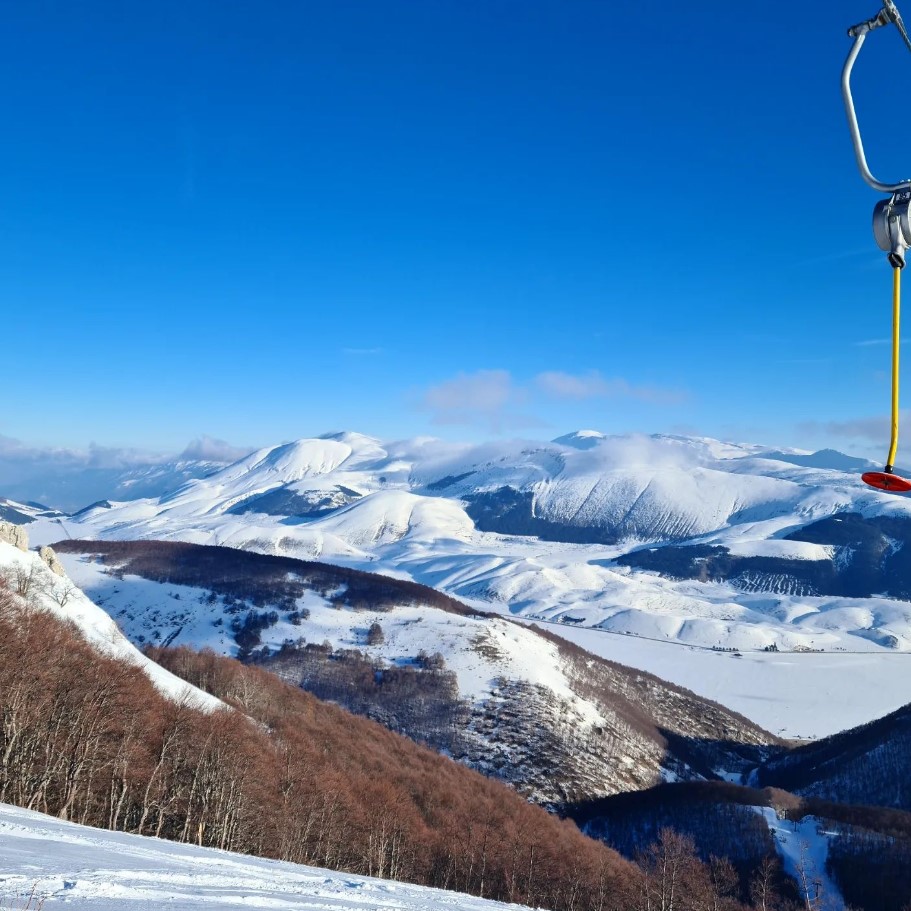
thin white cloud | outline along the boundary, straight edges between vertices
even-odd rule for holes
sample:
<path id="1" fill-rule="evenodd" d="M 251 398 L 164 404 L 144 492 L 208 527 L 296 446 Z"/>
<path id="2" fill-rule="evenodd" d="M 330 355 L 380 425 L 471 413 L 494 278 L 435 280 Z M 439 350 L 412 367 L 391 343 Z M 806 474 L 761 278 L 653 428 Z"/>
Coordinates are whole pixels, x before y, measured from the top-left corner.
<path id="1" fill-rule="evenodd" d="M 887 346 L 892 344 L 892 340 L 890 336 L 889 338 L 881 338 L 862 340 L 854 343 L 854 347 L 874 347 Z M 900 338 L 900 344 L 904 345 L 909 341 L 905 338 Z"/>
<path id="2" fill-rule="evenodd" d="M 432 423 L 442 425 L 465 425 L 482 426 L 497 432 L 535 426 L 546 426 L 546 422 L 527 413 L 535 403 L 545 400 L 583 400 L 597 398 L 630 398 L 654 404 L 676 404 L 688 398 L 684 391 L 650 386 L 638 386 L 619 378 L 607 379 L 595 370 L 576 375 L 558 371 L 546 371 L 536 375 L 528 385 L 518 384 L 508 370 L 495 369 L 463 373 L 429 388 L 419 395 L 416 408 L 430 413 Z"/>
<path id="3" fill-rule="evenodd" d="M 184 465 L 178 470 L 162 470 L 171 461 L 231 462 L 247 454 L 250 448 L 235 447 L 223 441 L 204 436 L 192 441 L 180 455 L 129 448 L 104 447 L 93 443 L 84 448 L 42 447 L 30 445 L 0 434 L 0 496 L 22 501 L 31 500 L 66 510 L 75 510 L 102 498 L 158 496 L 164 491 L 160 484 L 176 484 L 181 478 L 185 480 L 209 469 Z"/>
<path id="4" fill-rule="evenodd" d="M 178 458 L 182 460 L 191 460 L 229 462 L 239 460 L 253 451 L 253 447 L 240 447 L 234 446 L 223 440 L 211 437 L 207 435 L 202 435 L 189 443 Z"/>
<path id="5" fill-rule="evenodd" d="M 547 395 L 557 398 L 574 399 L 580 400 L 608 395 L 610 391 L 609 383 L 595 370 L 581 375 L 574 375 L 556 371 L 549 371 L 538 374 L 534 381 L 536 386 Z"/>
<path id="6" fill-rule="evenodd" d="M 598 371 L 592 370 L 583 374 L 575 375 L 557 371 L 542 372 L 536 376 L 534 382 L 537 388 L 546 395 L 554 398 L 582 400 L 592 398 L 630 398 L 654 404 L 678 404 L 688 397 L 686 391 L 661 387 L 635 385 L 622 378 L 606 378 Z"/>
<path id="7" fill-rule="evenodd" d="M 880 416 L 857 418 L 839 421 L 816 422 L 818 421 L 804 422 L 798 425 L 798 430 L 805 434 L 821 434 L 834 437 L 861 440 L 877 443 L 883 443 L 888 442 L 890 431 L 890 418 L 885 415 Z M 910 416 L 906 413 L 902 413 L 901 417 L 904 421 Z"/>
<path id="8" fill-rule="evenodd" d="M 428 389 L 419 397 L 417 408 L 430 413 L 432 423 L 440 425 L 467 425 L 482 426 L 496 433 L 521 427 L 540 426 L 542 422 L 516 410 L 528 401 L 528 391 L 515 383 L 510 373 L 505 370 L 480 370 L 473 373 L 460 373 L 454 377 Z"/>

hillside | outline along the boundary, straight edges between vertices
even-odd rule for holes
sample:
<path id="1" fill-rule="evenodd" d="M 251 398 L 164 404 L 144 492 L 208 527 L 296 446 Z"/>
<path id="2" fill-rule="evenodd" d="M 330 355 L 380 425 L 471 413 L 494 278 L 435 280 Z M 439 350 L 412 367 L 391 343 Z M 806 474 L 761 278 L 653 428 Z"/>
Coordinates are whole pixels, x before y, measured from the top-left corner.
<path id="1" fill-rule="evenodd" d="M 185 645 L 243 657 L 322 698 L 332 700 L 508 782 L 539 802 L 559 806 L 581 799 L 647 786 L 666 779 L 738 774 L 761 762 L 778 740 L 742 717 L 654 677 L 592 656 L 549 633 L 475 610 L 416 583 L 325 564 L 176 542 L 65 542 L 57 545 L 70 574 L 140 644 Z"/>
<path id="2" fill-rule="evenodd" d="M 522 800 L 512 790 L 389 731 L 284 684 L 270 674 L 212 654 L 178 650 L 155 652 L 174 674 L 234 708 L 211 712 L 163 697 L 142 671 L 125 661 L 103 655 L 83 638 L 78 628 L 0 588 L 0 692 L 6 694 L 0 740 L 0 801 L 108 828 L 231 850 L 555 907 L 565 906 L 568 889 L 583 909 L 612 905 L 632 882 L 634 870 L 603 846 L 582 836 L 575 827 Z"/>
<path id="3" fill-rule="evenodd" d="M 221 707 L 221 703 L 209 694 L 188 685 L 151 661 L 131 643 L 108 614 L 94 603 L 65 575 L 54 554 L 44 551 L 42 555 L 27 550 L 29 537 L 23 528 L 0 527 L 0 591 L 7 591 L 21 599 L 31 614 L 51 616 L 72 625 L 83 639 L 102 655 L 121 661 L 140 670 L 163 695 L 176 702 L 189 702 L 204 710 L 210 711 Z M 13 537 L 19 546 L 8 543 Z"/>
<path id="4" fill-rule="evenodd" d="M 902 911 L 911 895 L 911 813 L 802 797 L 773 787 L 757 789 L 717 781 L 671 784 L 582 804 L 572 809 L 571 814 L 587 833 L 599 837 L 628 857 L 642 857 L 662 831 L 670 829 L 693 841 L 699 855 L 707 862 L 713 856 L 730 860 L 737 872 L 740 895 L 759 903 L 760 893 L 767 890 L 766 905 L 777 908 L 780 900 L 800 901 L 800 906 L 830 908 L 850 907 L 867 911 Z M 820 905 L 806 904 L 807 891 L 812 902 L 818 897 Z"/>
<path id="5" fill-rule="evenodd" d="M 22 503 L 2 497 L 0 497 L 0 521 L 6 522 L 18 525 L 25 525 L 34 521 L 39 518 L 49 520 L 66 517 L 64 513 L 35 502 Z"/>
<path id="6" fill-rule="evenodd" d="M 880 719 L 803 746 L 771 760 L 759 770 L 758 781 L 803 795 L 839 802 L 873 805 L 911 811 L 911 704 Z"/>
<path id="7" fill-rule="evenodd" d="M 633 664 L 721 703 L 784 736 L 822 736 L 894 711 L 902 702 L 895 695 L 911 683 L 911 668 L 893 660 L 911 646 L 910 567 L 905 556 L 911 501 L 867 489 L 858 478 L 859 461 L 832 451 L 805 453 L 668 435 L 610 437 L 587 430 L 546 442 L 507 441 L 464 447 L 426 438 L 388 443 L 349 432 L 265 448 L 157 496 L 128 500 L 106 499 L 68 518 L 35 516 L 29 526 L 34 542 L 51 543 L 63 537 L 120 540 L 140 539 L 184 541 L 333 563 L 424 583 L 480 610 L 562 626 L 565 636 L 623 664 Z M 747 682 L 740 684 L 739 670 L 717 657 L 743 654 Z M 810 679 L 830 708 L 826 713 L 807 701 Z M 658 652 L 651 644 L 672 643 L 681 646 L 676 656 Z M 837 657 L 821 662 L 802 659 L 818 652 Z M 147 638 L 154 629 L 135 630 Z"/>

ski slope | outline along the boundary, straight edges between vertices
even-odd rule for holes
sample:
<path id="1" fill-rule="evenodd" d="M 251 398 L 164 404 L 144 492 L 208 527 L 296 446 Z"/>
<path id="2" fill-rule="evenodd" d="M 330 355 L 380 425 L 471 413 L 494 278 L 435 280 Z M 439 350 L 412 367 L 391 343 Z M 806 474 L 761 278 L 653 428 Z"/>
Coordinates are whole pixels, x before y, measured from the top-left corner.
<path id="1" fill-rule="evenodd" d="M 520 906 L 488 901 L 466 895 L 319 869 L 82 826 L 0 803 L 0 908 L 15 908 L 64 908 L 79 911 L 158 911 L 163 908 L 236 911 L 237 907 L 295 911 L 468 911 L 492 911 Z"/>
<path id="2" fill-rule="evenodd" d="M 753 807 L 763 817 L 775 842 L 776 849 L 781 859 L 785 871 L 797 884 L 802 899 L 808 902 L 818 900 L 821 911 L 843 911 L 845 906 L 843 898 L 835 882 L 826 870 L 829 842 L 820 820 L 813 816 L 806 816 L 797 823 L 778 819 L 775 809 L 770 807 Z"/>

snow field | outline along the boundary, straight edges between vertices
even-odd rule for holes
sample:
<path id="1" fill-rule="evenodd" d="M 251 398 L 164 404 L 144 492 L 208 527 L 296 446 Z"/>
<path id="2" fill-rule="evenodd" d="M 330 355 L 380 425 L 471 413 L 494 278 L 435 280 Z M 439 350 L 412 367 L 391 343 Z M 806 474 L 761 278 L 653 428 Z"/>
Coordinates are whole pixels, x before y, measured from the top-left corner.
<path id="1" fill-rule="evenodd" d="M 854 654 L 808 653 L 722 652 L 607 632 L 567 624 L 546 624 L 551 631 L 601 657 L 652 673 L 738 712 L 768 730 L 786 738 L 817 739 L 883 716 L 907 703 L 911 694 L 911 655 L 904 653 L 871 652 Z"/>
<path id="2" fill-rule="evenodd" d="M 826 860 L 828 853 L 828 840 L 825 833 L 820 827 L 820 822 L 815 816 L 807 816 L 796 823 L 779 819 L 774 808 L 766 807 L 753 807 L 755 811 L 763 816 L 775 841 L 776 847 L 786 873 L 793 878 L 800 888 L 805 880 L 811 901 L 815 899 L 817 884 L 821 911 L 843 911 L 844 901 L 836 884 L 826 872 Z"/>
<path id="3" fill-rule="evenodd" d="M 335 872 L 133 835 L 89 828 L 0 803 L 0 907 L 23 907 L 32 890 L 44 909 L 66 908 L 72 911 L 157 911 L 164 907 L 210 911 L 236 911 L 237 907 L 295 911 L 491 911 L 521 906 L 492 902 L 456 893 Z"/>

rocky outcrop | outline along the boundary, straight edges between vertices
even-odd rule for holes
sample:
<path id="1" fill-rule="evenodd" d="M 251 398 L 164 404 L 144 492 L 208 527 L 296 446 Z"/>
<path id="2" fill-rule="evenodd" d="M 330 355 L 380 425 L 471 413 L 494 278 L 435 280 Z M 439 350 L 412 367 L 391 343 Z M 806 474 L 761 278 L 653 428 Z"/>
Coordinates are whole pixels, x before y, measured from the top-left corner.
<path id="1" fill-rule="evenodd" d="M 0 521 L 0 541 L 10 544 L 23 551 L 28 551 L 29 543 L 27 531 L 22 527 L 9 522 Z"/>
<path id="2" fill-rule="evenodd" d="M 41 559 L 48 567 L 52 572 L 59 576 L 66 576 L 66 572 L 55 551 L 49 546 L 44 546 L 40 548 L 39 555 Z"/>

